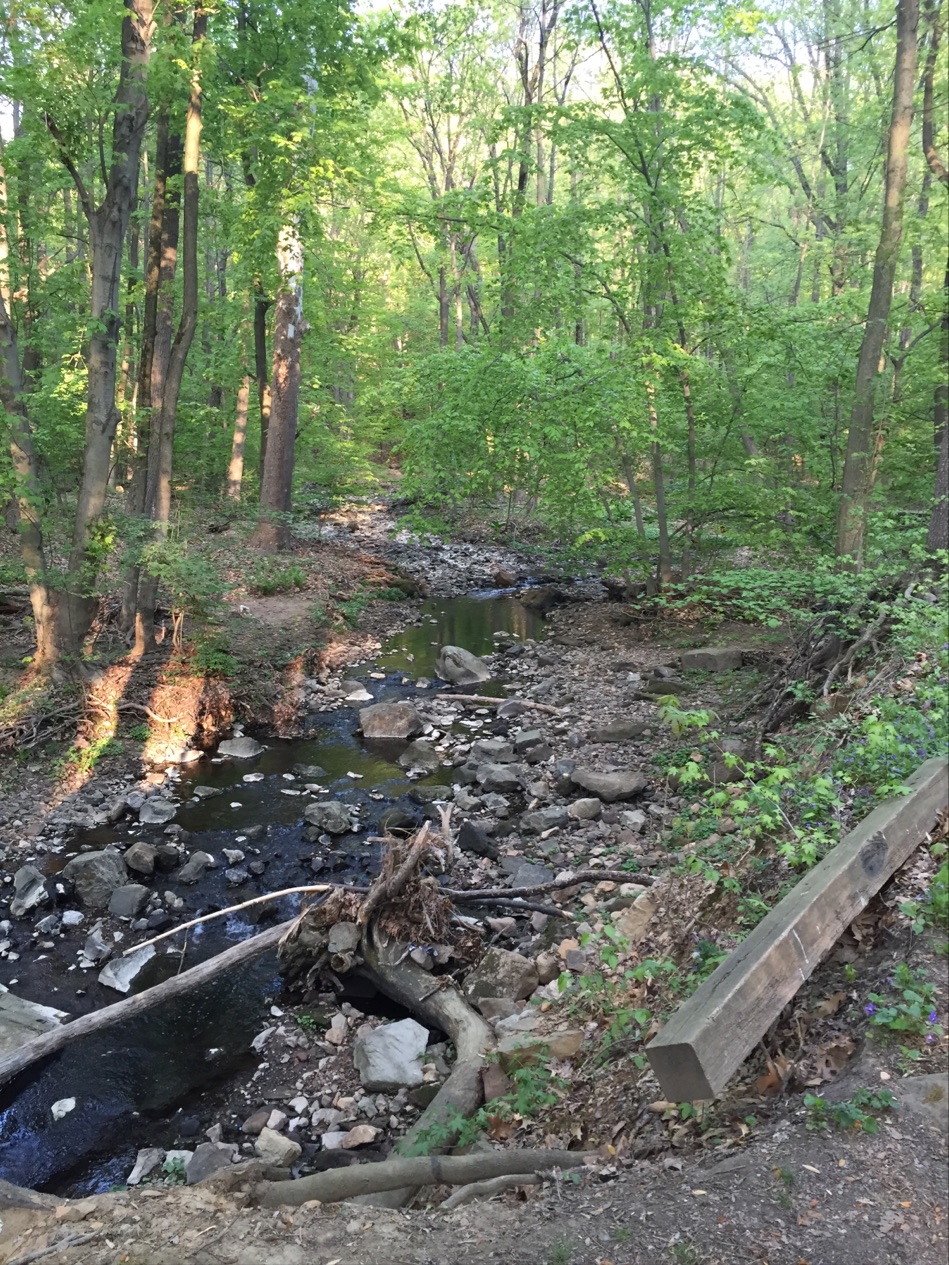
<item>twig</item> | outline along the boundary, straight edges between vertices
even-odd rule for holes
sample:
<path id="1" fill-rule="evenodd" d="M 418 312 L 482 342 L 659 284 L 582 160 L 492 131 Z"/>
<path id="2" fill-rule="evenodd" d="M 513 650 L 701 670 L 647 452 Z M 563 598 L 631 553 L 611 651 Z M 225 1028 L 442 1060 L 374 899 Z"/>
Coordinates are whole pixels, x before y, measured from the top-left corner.
<path id="1" fill-rule="evenodd" d="M 474 1200 L 487 1199 L 516 1187 L 540 1184 L 541 1178 L 537 1173 L 528 1172 L 503 1176 L 463 1186 L 456 1190 L 438 1206 L 440 1211 L 447 1212 Z"/>
<path id="2" fill-rule="evenodd" d="M 560 917 L 570 921 L 574 920 L 572 915 L 561 908 L 536 902 L 522 900 L 518 898 L 506 897 L 489 897 L 484 902 L 494 905 L 509 907 L 527 912 L 538 912 L 553 917 Z"/>
<path id="3" fill-rule="evenodd" d="M 515 893 L 530 895 L 572 887 L 584 883 L 606 881 L 633 883 L 640 885 L 652 885 L 657 881 L 655 877 L 638 873 L 632 874 L 625 871 L 607 870 L 581 870 L 570 876 L 538 884 L 513 889 L 509 888 L 477 889 L 457 889 L 441 888 L 441 893 L 454 901 L 471 902 L 496 898 L 511 899 Z"/>
<path id="4" fill-rule="evenodd" d="M 525 708 L 556 716 L 563 716 L 564 710 L 540 703 L 523 699 L 495 698 L 487 696 L 438 693 L 434 697 L 439 700 L 455 702 L 468 705 L 487 706 L 497 707 L 508 701 L 515 701 Z"/>
<path id="5" fill-rule="evenodd" d="M 100 1236 L 100 1230 L 86 1234 L 69 1236 L 57 1242 L 35 1250 L 9 1261 L 7 1265 L 29 1265 L 45 1256 L 65 1250 L 70 1247 L 77 1246 L 91 1241 Z"/>

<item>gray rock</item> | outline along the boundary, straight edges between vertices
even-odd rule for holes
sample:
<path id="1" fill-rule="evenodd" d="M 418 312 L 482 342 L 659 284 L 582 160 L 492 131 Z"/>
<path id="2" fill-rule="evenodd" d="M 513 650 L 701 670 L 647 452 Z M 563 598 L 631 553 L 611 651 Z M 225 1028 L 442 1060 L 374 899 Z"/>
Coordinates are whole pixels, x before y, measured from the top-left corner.
<path id="1" fill-rule="evenodd" d="M 193 792 L 194 796 L 199 799 L 207 799 L 221 796 L 224 793 L 222 788 L 202 784 L 194 787 Z"/>
<path id="2" fill-rule="evenodd" d="M 329 776 L 327 770 L 321 766 L 315 765 L 298 763 L 293 765 L 293 772 L 306 781 L 311 782 L 316 782 Z"/>
<path id="3" fill-rule="evenodd" d="M 137 917 L 147 902 L 149 895 L 149 889 L 142 885 L 134 884 L 124 884 L 113 891 L 109 904 L 109 912 L 117 917 L 131 919 Z"/>
<path id="4" fill-rule="evenodd" d="M 520 755 L 528 751 L 532 748 L 545 743 L 545 739 L 543 733 L 537 729 L 523 730 L 513 735 L 513 741 L 514 751 Z"/>
<path id="5" fill-rule="evenodd" d="M 398 758 L 396 762 L 402 769 L 422 769 L 428 772 L 434 771 L 441 762 L 441 757 L 430 743 L 422 740 L 416 740 L 410 744 Z"/>
<path id="6" fill-rule="evenodd" d="M 677 696 L 692 693 L 692 687 L 682 681 L 655 677 L 646 681 L 643 691 L 638 692 L 644 697 L 659 696 Z"/>
<path id="7" fill-rule="evenodd" d="M 740 669 L 743 663 L 743 653 L 740 647 L 718 647 L 708 646 L 683 652 L 681 656 L 681 665 L 684 670 L 699 670 L 718 673 Z"/>
<path id="8" fill-rule="evenodd" d="M 526 771 L 522 766 L 514 764 L 487 763 L 478 767 L 476 774 L 476 780 L 486 792 L 510 792 L 520 790 L 524 784 L 527 776 Z"/>
<path id="9" fill-rule="evenodd" d="M 147 876 L 154 874 L 157 854 L 157 849 L 152 845 L 143 841 L 138 841 L 129 848 L 123 855 L 123 859 L 128 869 L 140 874 Z"/>
<path id="10" fill-rule="evenodd" d="M 341 922 L 335 924 L 330 930 L 327 941 L 327 949 L 330 954 L 347 953 L 354 951 L 359 945 L 361 934 L 359 927 L 353 922 Z"/>
<path id="11" fill-rule="evenodd" d="M 923 1117 L 940 1129 L 944 1133 L 949 1133 L 949 1073 L 942 1072 L 908 1077 L 900 1080 L 894 1088 L 894 1095 L 899 1105 L 899 1109 Z"/>
<path id="12" fill-rule="evenodd" d="M 88 935 L 83 948 L 82 953 L 89 963 L 95 964 L 104 963 L 111 955 L 113 946 L 104 939 L 101 922 L 97 922 Z"/>
<path id="13" fill-rule="evenodd" d="M 146 1148 L 138 1151 L 135 1165 L 126 1180 L 128 1185 L 136 1185 L 145 1177 L 152 1173 L 162 1162 L 163 1151 L 157 1148 Z"/>
<path id="14" fill-rule="evenodd" d="M 556 606 L 566 600 L 564 594 L 553 586 L 545 585 L 522 590 L 517 595 L 519 601 L 529 609 L 533 610 L 542 615 L 546 614 Z"/>
<path id="15" fill-rule="evenodd" d="M 84 920 L 85 915 L 79 911 L 75 910 L 64 910 L 62 916 L 62 920 L 63 926 L 72 927 L 81 925 Z"/>
<path id="16" fill-rule="evenodd" d="M 238 759 L 249 759 L 257 757 L 265 750 L 264 746 L 251 737 L 242 736 L 228 740 L 218 745 L 217 755 Z"/>
<path id="17" fill-rule="evenodd" d="M 451 683 L 466 686 L 476 685 L 491 680 L 493 673 L 485 662 L 462 647 L 447 645 L 441 648 L 435 662 L 435 672 L 438 677 Z"/>
<path id="18" fill-rule="evenodd" d="M 390 831 L 397 830 L 412 830 L 416 824 L 416 818 L 414 814 L 398 806 L 393 806 L 383 812 L 380 817 L 380 826 L 382 830 Z"/>
<path id="19" fill-rule="evenodd" d="M 530 887 L 551 881 L 555 875 L 545 866 L 534 863 L 526 862 L 516 859 L 517 863 L 511 870 L 511 888 L 519 888 Z"/>
<path id="20" fill-rule="evenodd" d="M 501 703 L 497 709 L 496 715 L 500 719 L 511 719 L 522 715 L 529 710 L 521 700 L 510 698 Z"/>
<path id="21" fill-rule="evenodd" d="M 24 865 L 14 873 L 14 896 L 10 905 L 10 912 L 13 917 L 23 917 L 39 906 L 49 900 L 45 885 L 46 880 L 44 875 L 32 865 Z"/>
<path id="22" fill-rule="evenodd" d="M 202 878 L 207 869 L 213 866 L 214 860 L 212 856 L 204 851 L 199 850 L 194 852 L 178 873 L 176 877 L 178 882 L 189 884 L 195 884 Z"/>
<path id="23" fill-rule="evenodd" d="M 170 822 L 176 815 L 177 807 L 173 802 L 161 797 L 153 797 L 145 800 L 138 812 L 139 820 L 142 824 L 164 824 Z"/>
<path id="24" fill-rule="evenodd" d="M 304 811 L 304 817 L 307 823 L 331 834 L 344 834 L 352 831 L 351 811 L 348 805 L 344 804 L 337 800 L 331 801 L 322 801 L 309 805 Z"/>
<path id="25" fill-rule="evenodd" d="M 262 1160 L 277 1167 L 289 1167 L 302 1155 L 302 1148 L 299 1144 L 268 1127 L 264 1127 L 260 1132 L 255 1145 L 255 1151 Z"/>
<path id="26" fill-rule="evenodd" d="M 256 1111 L 243 1122 L 242 1129 L 243 1133 L 254 1136 L 259 1135 L 262 1130 L 266 1126 L 271 1114 L 270 1108 L 261 1108 Z"/>
<path id="27" fill-rule="evenodd" d="M 646 722 L 631 720 L 617 720 L 592 731 L 590 735 L 590 741 L 596 743 L 608 743 L 628 741 L 655 732 L 656 726 Z"/>
<path id="28" fill-rule="evenodd" d="M 484 828 L 471 821 L 464 821 L 460 827 L 457 839 L 458 846 L 461 850 L 479 856 L 495 859 L 499 856 L 498 847 L 491 840 Z"/>
<path id="29" fill-rule="evenodd" d="M 113 891 L 127 882 L 127 872 L 123 859 L 113 851 L 81 853 L 66 864 L 62 872 L 63 878 L 74 884 L 76 893 L 81 903 L 90 908 L 107 908 Z"/>
<path id="30" fill-rule="evenodd" d="M 228 884 L 235 887 L 239 886 L 248 881 L 250 876 L 248 870 L 242 868 L 232 867 L 224 870 L 224 876 Z"/>
<path id="31" fill-rule="evenodd" d="M 502 739 L 480 739 L 472 744 L 467 761 L 477 766 L 486 763 L 509 763 L 515 760 L 514 748 L 510 743 Z"/>
<path id="32" fill-rule="evenodd" d="M 601 801 L 597 798 L 581 798 L 570 804 L 567 810 L 568 817 L 574 820 L 594 820 L 599 817 L 603 806 Z"/>
<path id="33" fill-rule="evenodd" d="M 476 1002 L 483 998 L 505 998 L 515 1001 L 528 997 L 538 986 L 538 975 L 533 962 L 519 954 L 496 948 L 488 950 L 481 962 L 467 977 L 463 986 L 465 995 L 469 1001 Z"/>
<path id="34" fill-rule="evenodd" d="M 560 827 L 566 824 L 568 819 L 568 811 L 564 808 L 557 805 L 523 814 L 520 819 L 520 829 L 527 834 L 542 834 L 548 830 Z"/>
<path id="35" fill-rule="evenodd" d="M 124 994 L 129 992 L 132 983 L 144 967 L 155 955 L 156 950 L 153 945 L 145 945 L 127 956 L 116 959 L 99 972 L 98 979 L 100 983 Z"/>
<path id="36" fill-rule="evenodd" d="M 363 735 L 367 738 L 408 740 L 420 734 L 423 728 L 423 723 L 415 707 L 406 701 L 379 703 L 359 711 L 359 722 Z"/>
<path id="37" fill-rule="evenodd" d="M 623 828 L 637 832 L 641 832 L 644 828 L 646 823 L 646 814 L 640 810 L 627 810 L 620 813 L 619 818 L 619 823 Z"/>
<path id="38" fill-rule="evenodd" d="M 611 803 L 632 798 L 642 792 L 647 784 L 647 778 L 640 772 L 633 770 L 618 770 L 603 772 L 587 769 L 575 769 L 570 775 L 573 784 L 587 791 L 607 803 Z"/>
<path id="39" fill-rule="evenodd" d="M 423 1080 L 420 1062 L 428 1043 L 429 1031 L 410 1018 L 393 1023 L 383 1025 L 356 1040 L 353 1051 L 354 1066 L 359 1073 L 361 1084 L 368 1090 L 385 1092 L 420 1085 Z"/>
<path id="40" fill-rule="evenodd" d="M 194 1185 L 212 1176 L 223 1168 L 229 1168 L 237 1148 L 231 1144 L 210 1142 L 198 1144 L 186 1168 L 186 1184 Z"/>

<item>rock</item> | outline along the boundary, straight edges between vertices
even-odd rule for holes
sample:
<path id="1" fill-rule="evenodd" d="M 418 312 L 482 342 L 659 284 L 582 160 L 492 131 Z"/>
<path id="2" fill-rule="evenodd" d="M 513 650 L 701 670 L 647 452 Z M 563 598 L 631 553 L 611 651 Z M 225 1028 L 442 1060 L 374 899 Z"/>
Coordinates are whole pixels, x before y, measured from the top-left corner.
<path id="1" fill-rule="evenodd" d="M 203 800 L 223 795 L 223 788 L 220 788 L 208 785 L 199 785 L 194 787 L 193 794 L 196 798 Z"/>
<path id="2" fill-rule="evenodd" d="M 534 963 L 540 985 L 544 985 L 552 982 L 558 978 L 561 972 L 559 958 L 555 953 L 545 951 L 535 956 Z"/>
<path id="3" fill-rule="evenodd" d="M 309 805 L 304 811 L 304 819 L 310 824 L 327 833 L 336 834 L 350 833 L 353 830 L 350 807 L 337 800 L 332 801 L 322 801 Z"/>
<path id="4" fill-rule="evenodd" d="M 949 1133 L 949 1073 L 941 1072 L 908 1077 L 901 1079 L 895 1087 L 895 1096 L 899 1105 L 899 1110 L 922 1116 L 937 1127 L 944 1133 Z"/>
<path id="5" fill-rule="evenodd" d="M 156 871 L 162 873 L 171 873 L 181 862 L 183 854 L 181 850 L 173 844 L 163 844 L 156 847 L 155 864 Z"/>
<path id="6" fill-rule="evenodd" d="M 261 1131 L 255 1144 L 255 1152 L 263 1161 L 276 1167 L 289 1167 L 302 1155 L 302 1147 L 294 1141 L 265 1126 Z"/>
<path id="7" fill-rule="evenodd" d="M 505 1074 L 497 1063 L 493 1062 L 484 1065 L 481 1070 L 484 1103 L 489 1104 L 499 1098 L 504 1097 L 511 1092 L 514 1087 L 510 1078 Z"/>
<path id="8" fill-rule="evenodd" d="M 552 880 L 554 876 L 552 871 L 546 867 L 535 863 L 525 862 L 520 858 L 513 858 L 511 871 L 511 888 L 518 888 L 532 887 Z"/>
<path id="9" fill-rule="evenodd" d="M 618 913 L 612 921 L 619 934 L 633 946 L 638 945 L 644 938 L 650 922 L 658 907 L 658 903 L 652 891 L 647 889 L 640 894 L 629 908 Z"/>
<path id="10" fill-rule="evenodd" d="M 472 744 L 468 757 L 468 762 L 477 766 L 488 763 L 511 763 L 514 759 L 514 748 L 512 744 L 502 739 L 492 739 L 479 739 Z"/>
<path id="11" fill-rule="evenodd" d="M 163 1151 L 158 1148 L 145 1148 L 138 1151 L 134 1167 L 126 1179 L 126 1183 L 131 1186 L 136 1185 L 145 1177 L 151 1174 L 162 1162 Z"/>
<path id="12" fill-rule="evenodd" d="M 301 1095 L 299 1095 L 289 1100 L 287 1106 L 292 1109 L 296 1116 L 300 1116 L 308 1114 L 310 1105 L 309 1100 Z"/>
<path id="13" fill-rule="evenodd" d="M 214 866 L 214 858 L 205 851 L 199 850 L 194 852 L 178 873 L 176 877 L 178 882 L 188 884 L 195 884 L 202 878 L 207 869 Z"/>
<path id="14" fill-rule="evenodd" d="M 578 1053 L 583 1043 L 583 1031 L 576 1029 L 566 1029 L 546 1034 L 531 1032 L 514 1032 L 506 1034 L 499 1040 L 497 1048 L 500 1065 L 504 1071 L 509 1072 L 528 1065 L 550 1059 L 570 1059 Z"/>
<path id="15" fill-rule="evenodd" d="M 270 1113 L 265 1127 L 275 1132 L 281 1132 L 288 1122 L 289 1118 L 287 1113 L 278 1109 L 273 1109 Z"/>
<path id="16" fill-rule="evenodd" d="M 500 853 L 497 847 L 492 841 L 483 827 L 471 821 L 464 821 L 460 827 L 457 839 L 458 846 L 461 850 L 475 855 L 496 860 Z"/>
<path id="17" fill-rule="evenodd" d="M 498 706 L 496 714 L 499 719 L 511 719 L 524 714 L 528 709 L 523 702 L 517 699 L 512 698 L 506 700 Z"/>
<path id="18" fill-rule="evenodd" d="M 330 930 L 327 941 L 327 950 L 330 954 L 347 953 L 353 952 L 359 946 L 361 935 L 360 929 L 354 922 L 338 922 Z"/>
<path id="19" fill-rule="evenodd" d="M 581 768 L 574 771 L 569 775 L 573 784 L 582 788 L 606 803 L 629 799 L 641 793 L 647 785 L 647 778 L 640 772 L 633 770 L 616 770 L 605 772 Z"/>
<path id="20" fill-rule="evenodd" d="M 250 737 L 243 736 L 222 742 L 217 749 L 217 755 L 238 759 L 250 759 L 258 756 L 266 749 L 263 745 Z"/>
<path id="21" fill-rule="evenodd" d="M 341 1149 L 342 1140 L 346 1135 L 345 1131 L 333 1130 L 321 1134 L 321 1144 L 324 1151 L 336 1151 Z"/>
<path id="22" fill-rule="evenodd" d="M 354 1064 L 364 1088 L 374 1091 L 393 1091 L 422 1084 L 423 1078 L 420 1061 L 426 1049 L 429 1035 L 428 1030 L 410 1018 L 383 1025 L 355 1041 L 353 1053 Z"/>
<path id="23" fill-rule="evenodd" d="M 592 731 L 590 735 L 590 741 L 596 743 L 611 743 L 631 740 L 655 731 L 655 725 L 645 722 L 629 720 L 617 720 Z"/>
<path id="24" fill-rule="evenodd" d="M 321 766 L 298 763 L 293 765 L 293 772 L 303 779 L 307 782 L 317 782 L 329 776 L 327 770 Z"/>
<path id="25" fill-rule="evenodd" d="M 113 891 L 127 882 L 127 873 L 123 860 L 118 854 L 108 851 L 82 853 L 68 862 L 62 871 L 63 879 L 73 883 L 80 902 L 87 907 L 103 909 L 107 907 Z"/>
<path id="26" fill-rule="evenodd" d="M 128 869 L 146 876 L 151 876 L 155 870 L 157 850 L 153 845 L 143 841 L 138 841 L 123 853 L 123 859 Z"/>
<path id="27" fill-rule="evenodd" d="M 242 1132 L 249 1135 L 256 1136 L 266 1127 L 270 1116 L 270 1110 L 267 1108 L 261 1108 L 255 1112 L 242 1123 Z"/>
<path id="28" fill-rule="evenodd" d="M 488 763 L 480 766 L 476 772 L 476 780 L 486 792 L 509 792 L 521 790 L 527 778 L 526 771 L 523 766 L 515 764 Z"/>
<path id="29" fill-rule="evenodd" d="M 513 748 L 518 755 L 522 755 L 541 745 L 546 745 L 546 741 L 542 732 L 536 728 L 532 730 L 523 730 L 513 735 Z"/>
<path id="30" fill-rule="evenodd" d="M 38 906 L 47 902 L 49 898 L 45 885 L 46 881 L 45 876 L 32 865 L 24 865 L 16 870 L 13 881 L 14 895 L 10 905 L 10 915 L 17 918 L 25 916 Z"/>
<path id="31" fill-rule="evenodd" d="M 518 1008 L 512 999 L 507 998 L 493 997 L 480 997 L 476 1003 L 477 1008 L 488 1021 L 502 1019 L 519 1013 Z"/>
<path id="32" fill-rule="evenodd" d="M 415 827 L 417 819 L 414 814 L 398 806 L 393 806 L 383 812 L 380 817 L 380 828 L 385 831 L 402 830 L 410 830 Z"/>
<path id="33" fill-rule="evenodd" d="M 422 740 L 416 740 L 410 744 L 398 758 L 396 762 L 403 770 L 420 769 L 431 772 L 438 768 L 441 762 L 441 757 L 430 743 Z"/>
<path id="34" fill-rule="evenodd" d="M 70 927 L 79 926 L 84 921 L 85 915 L 79 911 L 75 910 L 64 910 L 62 916 L 62 922 L 63 926 Z"/>
<path id="35" fill-rule="evenodd" d="M 643 830 L 647 819 L 645 813 L 640 810 L 625 810 L 619 814 L 619 824 L 625 829 L 639 833 Z"/>
<path id="36" fill-rule="evenodd" d="M 677 696 L 692 693 L 692 687 L 683 681 L 653 677 L 646 681 L 642 690 L 637 692 L 634 697 L 650 699 L 656 696 Z"/>
<path id="37" fill-rule="evenodd" d="M 76 1108 L 76 1097 L 70 1097 L 58 1100 L 51 1105 L 51 1113 L 55 1121 L 59 1121 Z"/>
<path id="38" fill-rule="evenodd" d="M 96 964 L 107 961 L 112 952 L 113 946 L 105 941 L 102 932 L 102 922 L 97 922 L 88 935 L 81 954 L 86 958 L 88 963 Z"/>
<path id="39" fill-rule="evenodd" d="M 340 1148 L 348 1150 L 373 1143 L 381 1134 L 382 1130 L 366 1124 L 359 1124 L 347 1132 L 340 1141 Z"/>
<path id="40" fill-rule="evenodd" d="M 553 586 L 546 585 L 521 590 L 517 595 L 518 600 L 526 607 L 542 615 L 546 614 L 555 607 L 566 600 L 563 594 Z"/>
<path id="41" fill-rule="evenodd" d="M 483 997 L 506 998 L 516 1001 L 527 997 L 538 987 L 538 976 L 533 963 L 522 955 L 497 948 L 488 950 L 481 962 L 464 980 L 463 991 L 468 1000 L 475 1002 Z"/>
<path id="42" fill-rule="evenodd" d="M 177 806 L 172 802 L 162 797 L 153 797 L 145 800 L 140 809 L 138 815 L 139 821 L 143 824 L 165 824 L 173 820 L 177 811 Z"/>
<path id="43" fill-rule="evenodd" d="M 117 917 L 131 919 L 137 917 L 147 903 L 149 895 L 149 889 L 140 884 L 124 884 L 113 891 L 109 904 L 109 912 Z"/>
<path id="44" fill-rule="evenodd" d="M 233 867 L 225 869 L 224 874 L 225 879 L 229 886 L 236 887 L 240 886 L 249 881 L 250 876 L 248 870 L 242 868 Z"/>
<path id="45" fill-rule="evenodd" d="M 742 667 L 743 653 L 741 647 L 716 647 L 708 646 L 683 652 L 681 656 L 681 665 L 683 670 L 699 670 L 717 673 L 735 670 Z"/>
<path id="46" fill-rule="evenodd" d="M 409 740 L 423 731 L 423 723 L 416 708 L 410 702 L 401 701 L 375 704 L 359 711 L 359 723 L 364 737 L 371 739 L 388 739 Z"/>
<path id="47" fill-rule="evenodd" d="M 491 680 L 493 673 L 485 662 L 462 647 L 447 645 L 441 648 L 435 660 L 435 672 L 438 677 L 453 684 L 464 686 L 476 685 Z"/>
<path id="48" fill-rule="evenodd" d="M 133 981 L 145 966 L 155 955 L 156 950 L 153 945 L 146 945 L 123 957 L 112 961 L 99 973 L 98 978 L 100 983 L 124 994 L 129 992 Z"/>
<path id="49" fill-rule="evenodd" d="M 221 1169 L 229 1168 L 237 1149 L 232 1144 L 207 1142 L 198 1145 L 186 1167 L 186 1185 L 194 1185 L 212 1176 Z"/>
<path id="50" fill-rule="evenodd" d="M 601 801 L 597 798 L 581 798 L 570 804 L 567 809 L 567 814 L 570 819 L 579 821 L 594 820 L 599 817 L 603 806 Z"/>
<path id="51" fill-rule="evenodd" d="M 559 806 L 552 806 L 539 810 L 526 813 L 521 816 L 519 824 L 522 831 L 527 834 L 542 834 L 549 830 L 557 828 L 566 824 L 568 819 L 567 809 Z"/>

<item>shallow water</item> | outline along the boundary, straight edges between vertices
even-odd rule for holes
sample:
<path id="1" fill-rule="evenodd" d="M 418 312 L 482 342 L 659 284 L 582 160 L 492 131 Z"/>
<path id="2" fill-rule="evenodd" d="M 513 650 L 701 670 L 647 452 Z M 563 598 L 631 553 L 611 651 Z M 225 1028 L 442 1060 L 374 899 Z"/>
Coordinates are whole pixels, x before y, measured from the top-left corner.
<path id="1" fill-rule="evenodd" d="M 281 988 L 274 955 L 267 955 L 124 1025 L 77 1042 L 0 1090 L 0 1178 L 22 1185 L 74 1195 L 99 1191 L 125 1179 L 140 1146 L 173 1144 L 177 1130 L 170 1117 L 178 1110 L 199 1112 L 199 1095 L 256 1062 L 249 1041 L 271 1021 L 270 1007 Z M 376 832 L 382 811 L 402 799 L 413 784 L 394 762 L 401 748 L 369 749 L 356 731 L 357 707 L 316 714 L 307 738 L 291 742 L 268 740 L 267 751 L 253 761 L 206 760 L 182 770 L 175 797 L 185 801 L 175 820 L 190 834 L 189 850 L 205 849 L 221 860 L 222 847 L 236 847 L 268 864 L 265 873 L 236 889 L 227 885 L 222 864 L 191 889 L 156 876 L 160 891 L 167 887 L 186 899 L 181 920 L 269 891 L 320 880 L 332 869 L 334 877 L 371 875 L 378 853 L 365 837 Z M 391 639 L 373 662 L 354 666 L 345 675 L 361 680 L 376 701 L 430 695 L 414 686 L 417 678 L 432 678 L 437 647 L 454 643 L 481 655 L 492 651 L 495 631 L 537 638 L 543 621 L 505 593 L 490 592 L 423 603 L 417 622 Z M 41 961 L 21 962 L 16 993 L 77 1014 L 115 1002 L 120 995 L 97 984 L 95 971 L 68 970 L 95 918 L 88 915 L 80 936 L 73 932 Z M 328 849 L 303 841 L 302 810 L 309 800 L 287 793 L 303 785 L 286 777 L 297 763 L 323 766 L 326 795 L 358 806 L 362 830 L 336 839 Z M 184 966 L 191 966 L 254 932 L 252 923 L 236 915 L 193 930 Z M 160 835 L 160 829 L 115 827 L 76 837 L 69 850 Z M 184 968 L 179 945 L 159 953 L 133 985 L 136 992 Z M 288 919 L 299 906 L 295 897 L 267 907 L 266 917 Z M 57 1122 L 49 1111 L 55 1100 L 75 1096 L 77 1107 Z M 221 787 L 223 795 L 202 800 L 188 799 L 194 785 Z M 259 824 L 267 828 L 266 838 L 241 842 L 242 833 Z M 449 782 L 451 770 L 441 768 L 422 784 Z M 49 870 L 61 868 L 67 857 L 50 858 Z M 244 773 L 263 773 L 262 781 L 243 782 Z"/>

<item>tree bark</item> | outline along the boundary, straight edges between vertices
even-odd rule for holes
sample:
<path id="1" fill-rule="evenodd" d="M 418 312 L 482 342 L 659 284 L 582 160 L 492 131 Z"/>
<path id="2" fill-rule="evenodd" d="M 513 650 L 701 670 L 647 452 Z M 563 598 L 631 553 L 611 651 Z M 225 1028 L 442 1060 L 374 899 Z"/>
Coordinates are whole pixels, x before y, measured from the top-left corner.
<path id="1" fill-rule="evenodd" d="M 934 431 L 938 446 L 934 501 L 927 538 L 927 551 L 931 554 L 949 549 L 949 267 L 946 268 L 944 292 L 944 308 L 939 333 L 940 342 L 939 377 L 934 393 L 933 409 Z"/>
<path id="2" fill-rule="evenodd" d="M 239 389 L 237 397 L 231 456 L 228 469 L 226 495 L 233 500 L 240 500 L 244 459 L 244 453 L 247 429 L 250 382 L 249 376 L 245 376 Z"/>
<path id="3" fill-rule="evenodd" d="M 253 316 L 255 371 L 259 409 L 260 429 L 260 440 L 258 472 L 262 485 L 265 467 L 272 403 L 270 377 L 270 367 L 268 361 L 266 321 L 271 302 L 264 294 L 262 283 L 259 278 L 254 281 Z"/>
<path id="4" fill-rule="evenodd" d="M 837 523 L 836 556 L 851 559 L 851 565 L 862 565 L 867 517 L 872 491 L 872 468 L 875 391 L 884 347 L 902 236 L 902 224 L 917 55 L 919 0 L 899 0 L 897 11 L 897 47 L 891 120 L 889 128 L 885 176 L 883 221 L 874 263 L 873 278 L 866 325 L 859 355 Z"/>
<path id="5" fill-rule="evenodd" d="M 284 547 L 289 537 L 288 515 L 290 511 L 299 402 L 301 341 L 305 329 L 303 315 L 303 248 L 297 225 L 289 221 L 281 231 L 277 251 L 281 284 L 276 303 L 269 431 L 260 498 L 260 515 L 251 543 L 260 548 L 273 550 Z"/>
<path id="6" fill-rule="evenodd" d="M 121 67 L 114 101 L 111 161 L 103 202 L 97 207 L 54 121 L 47 115 L 47 125 L 77 189 L 89 227 L 92 268 L 91 321 L 87 357 L 88 379 L 84 454 L 65 589 L 58 606 L 58 639 L 77 659 L 94 614 L 93 586 L 101 564 L 102 550 L 97 547 L 97 529 L 104 507 L 113 441 L 119 417 L 115 399 L 120 288 L 124 242 L 132 210 L 141 146 L 148 117 L 147 72 L 153 37 L 153 0 L 125 0 L 127 11 L 121 26 Z"/>

